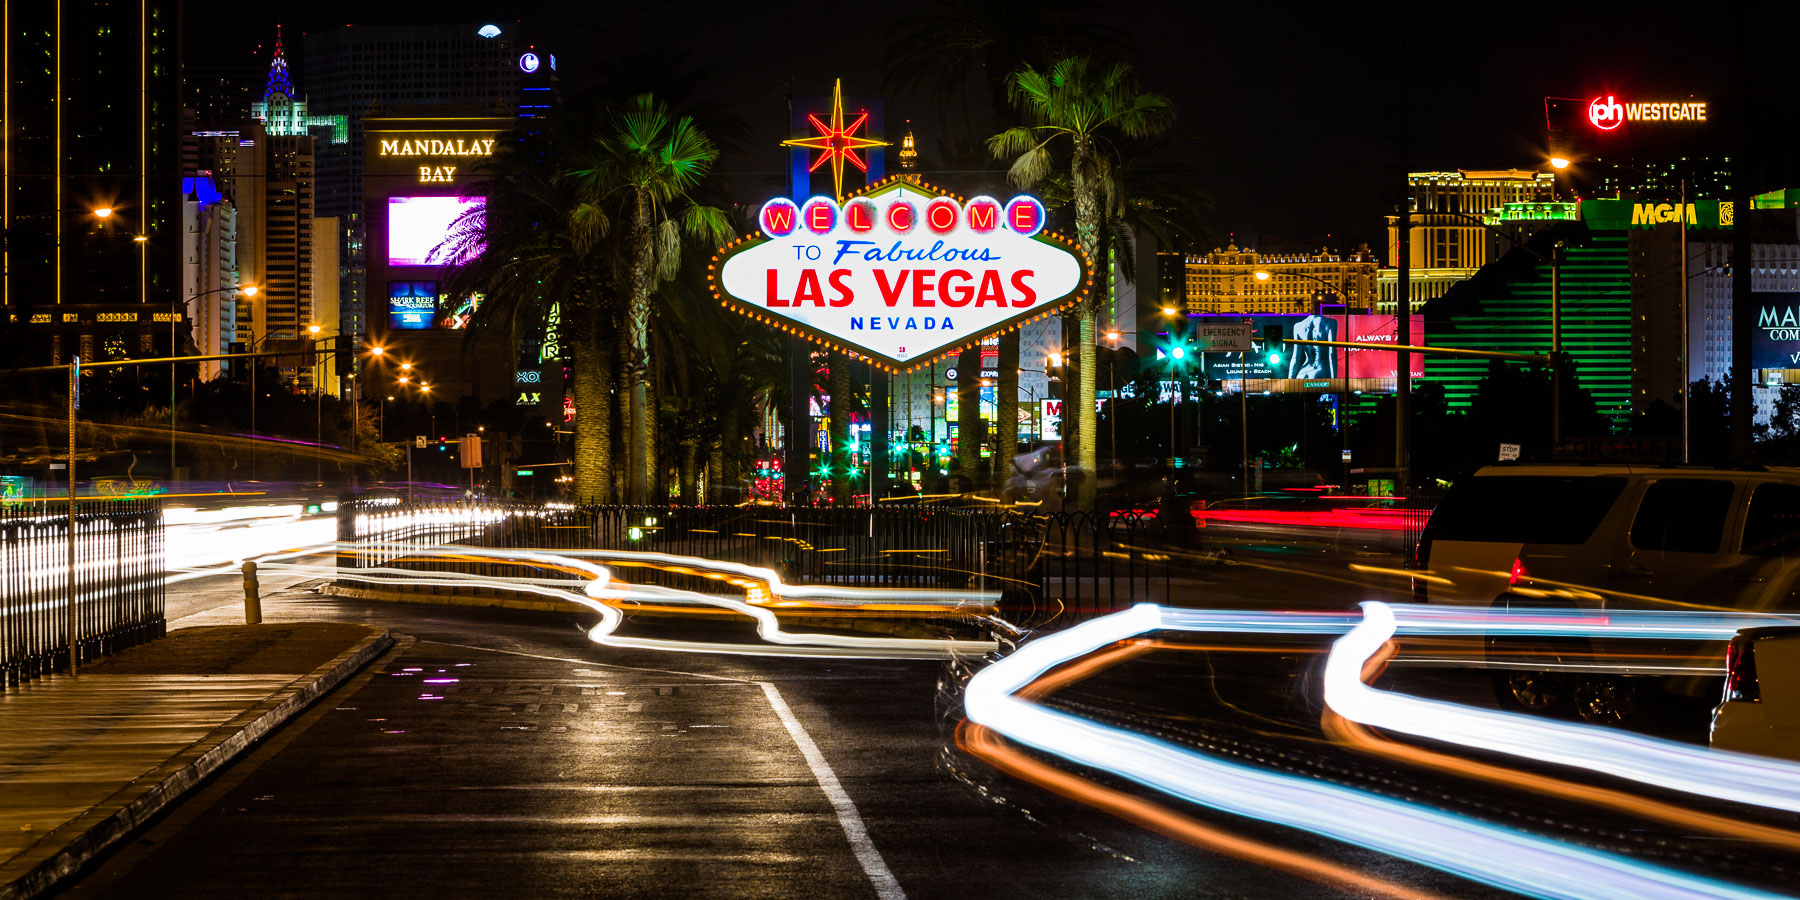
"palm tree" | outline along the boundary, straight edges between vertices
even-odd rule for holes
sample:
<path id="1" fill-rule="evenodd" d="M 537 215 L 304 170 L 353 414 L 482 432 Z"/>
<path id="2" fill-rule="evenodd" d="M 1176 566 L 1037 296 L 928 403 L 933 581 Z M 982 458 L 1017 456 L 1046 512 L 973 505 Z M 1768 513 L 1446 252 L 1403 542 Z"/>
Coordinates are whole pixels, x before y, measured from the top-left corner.
<path id="1" fill-rule="evenodd" d="M 988 145 L 997 158 L 1014 158 L 1008 177 L 1021 188 L 1031 188 L 1052 173 L 1054 151 L 1067 144 L 1077 239 L 1092 265 L 1098 265 L 1104 201 L 1118 196 L 1119 138 L 1147 138 L 1165 131 L 1173 121 L 1173 105 L 1162 95 L 1141 92 L 1129 65 L 1118 62 L 1105 67 L 1084 56 L 1061 58 L 1044 71 L 1025 65 L 1008 79 L 1008 87 L 1026 122 L 992 137 Z M 1072 434 L 1076 464 L 1083 472 L 1077 506 L 1092 509 L 1097 457 L 1095 400 L 1097 347 L 1095 321 L 1102 293 L 1094 290 L 1076 309 L 1076 362 L 1070 400 L 1075 406 Z"/>
<path id="2" fill-rule="evenodd" d="M 570 169 L 592 164 L 591 152 L 598 142 L 588 119 L 570 107 L 557 117 L 539 120 L 543 128 L 537 136 L 514 133 L 502 137 L 495 154 L 481 165 L 487 180 L 471 187 L 471 192 L 487 197 L 484 208 L 468 212 L 453 225 L 442 255 L 454 261 L 443 272 L 444 291 L 456 295 L 480 292 L 485 297 L 472 318 L 467 347 L 473 347 L 481 332 L 503 329 L 513 346 L 537 334 L 554 309 L 560 314 L 571 368 L 573 398 L 577 411 L 574 457 L 575 499 L 585 504 L 613 501 L 610 402 L 613 361 L 600 335 L 617 317 L 617 293 L 610 278 L 606 241 L 611 221 L 592 195 L 565 175 Z"/>
<path id="3" fill-rule="evenodd" d="M 630 468 L 627 483 L 631 503 L 647 503 L 658 472 L 653 441 L 655 411 L 651 405 L 651 300 L 658 283 L 672 279 L 680 269 L 683 234 L 723 244 L 731 237 L 730 219 L 722 209 L 695 202 L 692 196 L 709 174 L 719 151 L 689 117 L 674 117 L 652 94 L 639 94 L 614 115 L 598 148 L 597 165 L 572 173 L 622 224 L 619 249 L 620 279 L 626 298 L 627 371 L 630 382 L 628 456 Z"/>

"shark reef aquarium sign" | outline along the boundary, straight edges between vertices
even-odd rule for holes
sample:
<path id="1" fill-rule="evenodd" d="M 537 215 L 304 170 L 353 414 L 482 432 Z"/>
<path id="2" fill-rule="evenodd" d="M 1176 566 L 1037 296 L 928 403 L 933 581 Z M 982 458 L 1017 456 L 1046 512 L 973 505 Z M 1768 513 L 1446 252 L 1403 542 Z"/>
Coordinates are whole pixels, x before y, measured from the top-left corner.
<path id="1" fill-rule="evenodd" d="M 1090 266 L 1075 241 L 1045 230 L 1045 211 L 1038 199 L 1022 195 L 1003 201 L 988 197 L 963 198 L 898 175 L 879 182 L 839 203 L 827 197 L 771 199 L 759 212 L 760 231 L 718 251 L 708 276 L 722 305 L 838 350 L 858 354 L 891 371 L 907 371 L 1030 321 L 1056 313 L 1091 291 Z"/>

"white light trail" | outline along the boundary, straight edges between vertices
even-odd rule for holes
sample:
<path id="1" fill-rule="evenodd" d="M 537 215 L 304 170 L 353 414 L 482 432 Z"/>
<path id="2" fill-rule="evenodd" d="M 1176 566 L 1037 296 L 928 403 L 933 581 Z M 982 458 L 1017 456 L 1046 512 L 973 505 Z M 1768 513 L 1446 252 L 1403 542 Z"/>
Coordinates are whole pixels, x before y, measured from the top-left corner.
<path id="1" fill-rule="evenodd" d="M 1345 616 L 1168 610 L 1150 604 L 1141 606 L 1034 640 L 973 676 L 964 699 L 968 718 L 1015 741 L 1201 805 L 1330 837 L 1509 890 L 1550 898 L 1628 896 L 1640 898 L 1771 897 L 1775 895 L 1563 843 L 1347 787 L 1230 762 L 1145 736 L 1029 703 L 1012 696 L 1051 669 L 1120 641 L 1158 630 L 1300 633 L 1337 633 L 1346 630 Z"/>

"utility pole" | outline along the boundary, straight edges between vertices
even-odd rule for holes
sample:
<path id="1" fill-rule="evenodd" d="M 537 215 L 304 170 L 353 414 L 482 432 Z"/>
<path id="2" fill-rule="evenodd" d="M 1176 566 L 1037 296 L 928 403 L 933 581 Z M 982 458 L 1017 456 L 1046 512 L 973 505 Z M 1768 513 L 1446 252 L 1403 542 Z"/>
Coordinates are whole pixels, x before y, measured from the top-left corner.
<path id="1" fill-rule="evenodd" d="M 1563 242 L 1559 240 L 1554 245 L 1551 252 L 1550 304 L 1551 348 L 1550 352 L 1551 396 L 1551 453 L 1555 453 L 1561 442 L 1561 425 L 1562 356 L 1560 342 L 1560 313 L 1559 282 L 1560 260 Z"/>
<path id="2" fill-rule="evenodd" d="M 1410 184 L 1403 164 L 1401 175 L 1402 190 L 1397 218 L 1396 245 L 1397 278 L 1396 291 L 1397 342 L 1401 346 L 1410 346 L 1412 342 L 1410 323 L 1410 225 L 1411 207 Z M 1396 354 L 1396 384 L 1394 405 L 1396 426 L 1394 461 L 1396 491 L 1408 491 L 1409 444 L 1410 354 L 1402 350 Z"/>
<path id="3" fill-rule="evenodd" d="M 1735 61 L 1737 97 L 1732 113 L 1737 150 L 1733 155 L 1731 202 L 1733 213 L 1731 271 L 1732 308 L 1731 327 L 1732 339 L 1731 388 L 1729 400 L 1732 462 L 1747 464 L 1753 460 L 1754 383 L 1752 377 L 1752 343 L 1754 339 L 1756 314 L 1754 305 L 1751 218 L 1754 192 L 1751 186 L 1755 175 L 1749 159 L 1750 135 L 1748 88 L 1743 58 Z M 1734 46 L 1747 47 L 1748 37 L 1745 24 L 1740 20 L 1736 29 Z"/>

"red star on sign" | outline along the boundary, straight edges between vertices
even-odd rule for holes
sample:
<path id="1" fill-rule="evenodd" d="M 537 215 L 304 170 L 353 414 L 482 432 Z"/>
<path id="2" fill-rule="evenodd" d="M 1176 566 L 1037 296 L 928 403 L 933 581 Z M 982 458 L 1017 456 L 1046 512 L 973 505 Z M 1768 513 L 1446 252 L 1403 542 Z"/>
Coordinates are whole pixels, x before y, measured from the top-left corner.
<path id="1" fill-rule="evenodd" d="M 830 124 L 825 123 L 815 114 L 808 114 L 809 121 L 821 133 L 817 136 L 784 141 L 783 146 L 803 147 L 821 150 L 820 154 L 809 168 L 810 173 L 828 162 L 832 164 L 835 198 L 841 201 L 843 197 L 842 185 L 844 164 L 846 160 L 864 173 L 868 171 L 867 163 L 856 151 L 869 148 L 888 146 L 888 142 L 881 141 L 866 137 L 858 137 L 854 134 L 867 123 L 869 113 L 865 112 L 846 126 L 841 91 L 841 78 L 835 82 Z"/>

